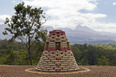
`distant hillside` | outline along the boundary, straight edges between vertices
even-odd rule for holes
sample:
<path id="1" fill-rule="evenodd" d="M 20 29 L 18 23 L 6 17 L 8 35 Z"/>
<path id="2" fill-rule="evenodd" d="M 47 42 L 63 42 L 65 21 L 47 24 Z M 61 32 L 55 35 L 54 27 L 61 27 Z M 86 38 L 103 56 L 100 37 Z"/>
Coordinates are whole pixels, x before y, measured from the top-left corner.
<path id="1" fill-rule="evenodd" d="M 106 32 L 98 32 L 91 29 L 89 27 L 78 25 L 74 30 L 67 28 L 59 28 L 57 29 L 65 31 L 68 38 L 71 43 L 72 44 L 76 43 L 83 44 L 87 43 L 88 44 L 107 44 L 111 43 L 109 44 L 116 43 L 116 35 L 112 33 Z M 52 27 L 46 27 L 45 29 L 49 30 L 47 31 L 54 30 L 54 28 Z"/>
<path id="2" fill-rule="evenodd" d="M 86 44 L 84 43 L 91 44 L 109 44 L 116 43 L 116 34 L 111 33 L 107 32 L 98 32 L 93 30 L 88 27 L 79 25 L 77 25 L 77 26 L 74 30 L 67 28 L 57 28 L 57 29 L 65 31 L 68 38 L 71 43 L 72 44 L 76 43 L 81 44 Z M 1 33 L 3 32 L 5 27 L 7 26 L 5 25 L 0 25 L 0 39 L 8 39 L 11 37 L 9 36 L 5 36 Z M 49 27 L 45 27 L 42 29 L 45 29 L 49 31 L 54 30 L 54 28 L 50 26 Z"/>
<path id="3" fill-rule="evenodd" d="M 6 35 L 3 35 L 2 33 L 4 30 L 5 27 L 6 29 L 7 25 L 0 25 L 0 39 L 9 39 L 10 37 Z"/>

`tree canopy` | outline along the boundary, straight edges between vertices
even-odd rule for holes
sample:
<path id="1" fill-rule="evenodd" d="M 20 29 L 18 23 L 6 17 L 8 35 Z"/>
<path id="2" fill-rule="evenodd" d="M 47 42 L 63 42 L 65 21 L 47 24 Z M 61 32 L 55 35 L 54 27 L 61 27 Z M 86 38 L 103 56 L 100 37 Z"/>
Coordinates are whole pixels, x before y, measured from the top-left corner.
<path id="1" fill-rule="evenodd" d="M 12 36 L 11 40 L 15 40 L 16 38 L 22 42 L 26 47 L 29 55 L 30 64 L 32 65 L 31 52 L 31 47 L 33 44 L 34 43 L 33 40 L 40 41 L 45 41 L 46 38 L 44 33 L 41 32 L 40 29 L 43 23 L 45 23 L 46 20 L 44 14 L 45 16 L 45 14 L 41 8 L 42 7 L 38 8 L 32 8 L 32 6 L 27 5 L 26 7 L 24 4 L 24 2 L 20 3 L 14 7 L 15 11 L 15 13 L 10 19 L 6 18 L 5 24 L 9 25 L 8 26 L 3 33 L 5 35 L 11 34 Z"/>
<path id="2" fill-rule="evenodd" d="M 100 45 L 102 44 L 98 45 L 88 45 L 74 44 L 76 45 L 72 45 L 72 47 L 71 47 L 74 54 L 76 60 L 79 65 L 109 65 L 116 66 L 116 44 L 106 44 Z M 17 65 L 28 65 L 29 63 L 28 57 L 28 53 L 26 49 L 21 42 L 14 41 L 10 42 L 7 40 L 0 40 L 0 64 L 5 64 L 10 65 L 8 64 Z M 31 48 L 32 54 L 31 52 L 33 63 L 33 65 L 37 65 L 38 62 L 41 56 L 44 49 L 44 43 L 41 42 L 41 45 L 39 42 L 35 42 Z"/>

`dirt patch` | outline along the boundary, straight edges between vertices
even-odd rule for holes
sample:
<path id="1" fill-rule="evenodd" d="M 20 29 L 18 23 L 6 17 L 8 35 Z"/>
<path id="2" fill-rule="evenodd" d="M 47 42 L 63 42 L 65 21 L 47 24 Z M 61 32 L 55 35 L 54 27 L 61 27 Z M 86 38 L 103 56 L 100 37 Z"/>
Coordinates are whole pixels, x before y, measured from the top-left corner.
<path id="1" fill-rule="evenodd" d="M 25 70 L 29 68 L 36 68 L 36 66 L 4 66 L 0 65 L 0 77 L 116 77 L 116 66 L 82 66 L 80 67 L 89 68 L 91 71 L 83 73 L 71 74 L 56 75 L 56 74 L 49 75 L 47 74 L 39 74 L 26 72 Z"/>

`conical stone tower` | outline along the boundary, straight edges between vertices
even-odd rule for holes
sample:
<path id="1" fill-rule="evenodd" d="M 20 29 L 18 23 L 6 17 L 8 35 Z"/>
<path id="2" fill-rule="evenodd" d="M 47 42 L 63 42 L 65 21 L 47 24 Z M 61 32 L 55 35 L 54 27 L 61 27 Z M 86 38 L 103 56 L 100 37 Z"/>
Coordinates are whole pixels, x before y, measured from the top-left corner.
<path id="1" fill-rule="evenodd" d="M 75 71 L 79 69 L 75 59 L 72 50 L 71 52 L 71 48 L 68 40 L 66 36 L 64 31 L 60 30 L 52 30 L 54 31 L 50 31 L 49 34 L 49 35 L 46 41 L 43 53 L 37 66 L 37 70 L 42 71 L 50 72 L 51 71 L 57 72 L 62 71 Z"/>

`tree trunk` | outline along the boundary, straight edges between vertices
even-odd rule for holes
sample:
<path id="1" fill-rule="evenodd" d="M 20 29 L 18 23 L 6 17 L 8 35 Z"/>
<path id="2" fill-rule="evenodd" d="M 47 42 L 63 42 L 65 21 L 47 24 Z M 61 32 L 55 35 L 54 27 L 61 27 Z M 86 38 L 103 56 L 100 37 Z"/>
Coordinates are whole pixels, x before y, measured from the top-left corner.
<path id="1" fill-rule="evenodd" d="M 32 59 L 30 50 L 31 46 L 30 45 L 30 35 L 28 38 L 28 53 L 29 57 L 30 65 L 32 65 Z"/>
<path id="2" fill-rule="evenodd" d="M 28 53 L 29 57 L 30 65 L 32 65 L 32 59 L 30 51 L 30 48 L 28 48 Z"/>

